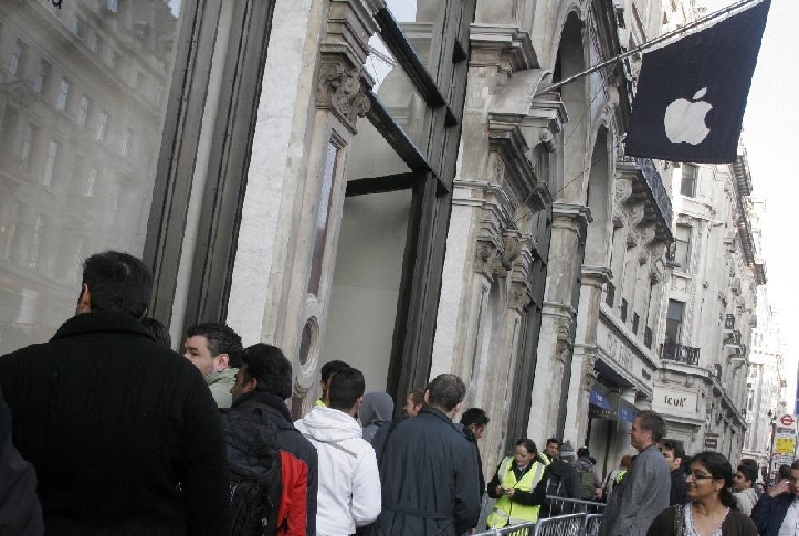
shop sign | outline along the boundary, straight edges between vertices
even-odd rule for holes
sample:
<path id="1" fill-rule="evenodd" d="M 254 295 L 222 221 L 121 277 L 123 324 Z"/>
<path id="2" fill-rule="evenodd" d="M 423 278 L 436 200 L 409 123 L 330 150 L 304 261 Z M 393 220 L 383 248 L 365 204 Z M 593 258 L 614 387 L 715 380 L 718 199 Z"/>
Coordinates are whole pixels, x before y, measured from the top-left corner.
<path id="1" fill-rule="evenodd" d="M 644 385 L 651 385 L 651 368 L 626 341 L 619 337 L 602 322 L 600 322 L 597 328 L 597 343 L 599 347 L 610 359 L 615 368 L 633 376 Z"/>
<path id="2" fill-rule="evenodd" d="M 779 437 L 775 439 L 775 454 L 786 455 L 793 454 L 796 449 L 796 441 L 794 437 Z"/>
<path id="3" fill-rule="evenodd" d="M 696 417 L 697 393 L 673 388 L 655 385 L 653 393 L 653 409 L 657 412 L 672 415 L 682 415 Z"/>
<path id="4" fill-rule="evenodd" d="M 718 447 L 718 438 L 717 434 L 713 434 L 707 433 L 704 440 L 704 450 L 710 450 L 715 451 Z"/>

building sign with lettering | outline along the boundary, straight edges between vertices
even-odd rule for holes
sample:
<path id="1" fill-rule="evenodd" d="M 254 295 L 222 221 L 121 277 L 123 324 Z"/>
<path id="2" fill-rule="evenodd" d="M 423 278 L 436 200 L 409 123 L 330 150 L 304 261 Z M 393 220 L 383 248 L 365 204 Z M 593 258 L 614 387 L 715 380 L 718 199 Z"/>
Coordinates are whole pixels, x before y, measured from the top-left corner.
<path id="1" fill-rule="evenodd" d="M 637 388 L 647 393 L 651 389 L 653 366 L 639 354 L 634 344 L 630 343 L 605 324 L 604 320 L 599 322 L 597 329 L 597 343 L 603 360 L 610 365 L 623 376 L 630 377 L 635 380 L 633 384 L 637 383 Z"/>
<path id="2" fill-rule="evenodd" d="M 710 450 L 715 451 L 718 447 L 718 435 L 711 433 L 706 433 L 704 440 L 704 450 Z"/>
<path id="3" fill-rule="evenodd" d="M 697 414 L 697 393 L 694 391 L 689 391 L 671 387 L 667 387 L 656 385 L 653 392 L 653 401 L 652 406 L 654 411 L 668 415 L 681 416 L 688 416 L 696 418 Z"/>

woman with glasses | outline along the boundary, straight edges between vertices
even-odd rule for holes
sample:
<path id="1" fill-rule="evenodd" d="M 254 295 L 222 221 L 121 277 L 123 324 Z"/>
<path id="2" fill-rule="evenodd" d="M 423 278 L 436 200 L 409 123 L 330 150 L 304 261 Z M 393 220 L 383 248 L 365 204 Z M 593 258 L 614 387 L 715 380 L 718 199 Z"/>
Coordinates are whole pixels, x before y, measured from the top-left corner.
<path id="1" fill-rule="evenodd" d="M 690 472 L 686 476 L 687 493 L 690 503 L 683 505 L 676 505 L 666 509 L 654 519 L 646 536 L 757 536 L 757 530 L 751 519 L 736 509 L 736 502 L 730 490 L 733 485 L 733 473 L 732 466 L 722 454 L 714 452 L 703 452 L 693 457 Z"/>

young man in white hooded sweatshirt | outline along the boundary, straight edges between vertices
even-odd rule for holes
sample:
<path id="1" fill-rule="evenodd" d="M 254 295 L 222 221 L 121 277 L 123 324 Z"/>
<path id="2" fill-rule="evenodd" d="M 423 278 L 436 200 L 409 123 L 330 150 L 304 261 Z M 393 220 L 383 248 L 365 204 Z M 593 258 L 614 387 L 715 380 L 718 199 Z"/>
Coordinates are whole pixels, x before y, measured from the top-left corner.
<path id="1" fill-rule="evenodd" d="M 365 391 L 365 379 L 360 371 L 352 368 L 338 372 L 332 379 L 328 391 L 328 407 L 315 407 L 294 425 L 304 434 L 316 448 L 318 456 L 317 536 L 348 536 L 356 533 L 356 528 L 375 522 L 381 511 L 381 485 L 375 452 L 369 443 L 362 438 L 362 428 L 355 419 Z"/>

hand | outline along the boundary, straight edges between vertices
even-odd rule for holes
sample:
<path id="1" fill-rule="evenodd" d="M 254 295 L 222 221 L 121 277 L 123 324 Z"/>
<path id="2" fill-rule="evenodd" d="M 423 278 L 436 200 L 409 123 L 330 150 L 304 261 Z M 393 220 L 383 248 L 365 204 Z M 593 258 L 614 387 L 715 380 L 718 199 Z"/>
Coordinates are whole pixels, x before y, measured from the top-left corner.
<path id="1" fill-rule="evenodd" d="M 790 490 L 790 485 L 788 480 L 782 480 L 774 486 L 770 487 L 767 494 L 771 497 L 775 497 L 781 494 L 786 493 L 790 493 L 791 489 Z"/>
<path id="2" fill-rule="evenodd" d="M 508 488 L 510 489 L 505 489 L 504 492 L 507 497 L 512 498 L 514 495 L 516 490 L 514 489 L 516 488 Z"/>
<path id="3" fill-rule="evenodd" d="M 502 495 L 504 492 L 504 488 L 500 485 L 496 487 L 495 492 L 496 495 Z"/>

